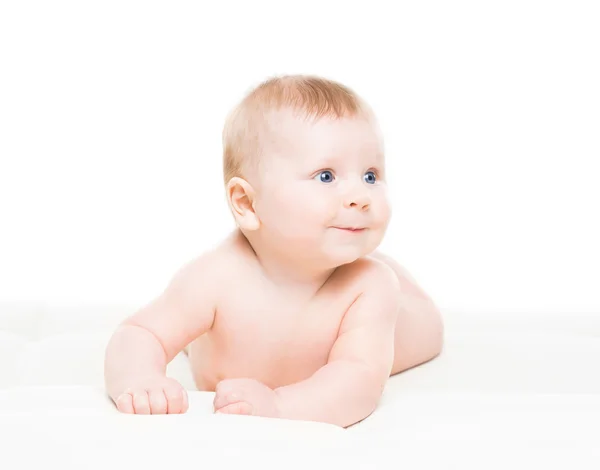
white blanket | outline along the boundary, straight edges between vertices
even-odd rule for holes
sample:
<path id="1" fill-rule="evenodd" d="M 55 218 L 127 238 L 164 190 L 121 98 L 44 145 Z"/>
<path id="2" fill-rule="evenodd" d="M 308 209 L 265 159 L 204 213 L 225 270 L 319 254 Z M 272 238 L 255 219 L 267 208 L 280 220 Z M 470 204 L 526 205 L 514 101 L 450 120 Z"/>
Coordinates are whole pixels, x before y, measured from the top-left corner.
<path id="1" fill-rule="evenodd" d="M 190 396 L 190 410 L 184 415 L 154 416 L 129 416 L 118 413 L 102 389 L 102 362 L 104 347 L 114 325 L 129 310 L 93 308 L 50 309 L 37 307 L 7 306 L 0 308 L 0 469 L 41 468 L 56 463 L 62 468 L 150 468 L 183 465 L 220 467 L 260 465 L 264 468 L 344 467 L 349 468 L 478 468 L 551 468 L 600 469 L 600 321 L 597 316 L 571 316 L 544 318 L 503 316 L 483 322 L 478 318 L 446 313 L 446 344 L 441 357 L 390 379 L 379 408 L 366 420 L 346 430 L 326 424 L 212 414 L 212 393 L 195 391 L 185 356 L 180 354 L 169 366 L 169 374 L 184 383 Z"/>

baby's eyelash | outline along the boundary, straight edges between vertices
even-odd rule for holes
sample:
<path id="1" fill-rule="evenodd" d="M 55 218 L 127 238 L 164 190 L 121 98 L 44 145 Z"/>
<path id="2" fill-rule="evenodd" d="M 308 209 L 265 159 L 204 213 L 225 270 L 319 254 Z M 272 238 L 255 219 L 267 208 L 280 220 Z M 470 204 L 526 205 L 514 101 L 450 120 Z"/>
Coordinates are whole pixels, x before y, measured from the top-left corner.
<path id="1" fill-rule="evenodd" d="M 324 168 L 322 169 L 321 169 L 312 173 L 311 177 L 313 178 L 322 173 L 328 171 L 335 175 L 335 171 L 333 169 L 329 168 Z"/>

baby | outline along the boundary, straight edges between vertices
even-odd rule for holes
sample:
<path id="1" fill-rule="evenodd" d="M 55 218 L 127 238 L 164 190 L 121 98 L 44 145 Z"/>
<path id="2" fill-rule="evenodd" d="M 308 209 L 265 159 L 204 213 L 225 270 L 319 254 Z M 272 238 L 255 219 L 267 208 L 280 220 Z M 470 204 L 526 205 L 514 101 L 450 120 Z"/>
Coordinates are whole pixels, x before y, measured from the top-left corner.
<path id="1" fill-rule="evenodd" d="M 436 358 L 442 349 L 443 325 L 439 311 L 410 275 L 396 262 L 376 250 L 383 238 L 390 219 L 383 142 L 375 116 L 367 104 L 345 85 L 315 76 L 282 76 L 266 80 L 249 93 L 228 117 L 223 134 L 225 187 L 228 201 L 237 229 L 216 248 L 208 250 L 180 268 L 162 293 L 123 322 L 108 343 L 105 359 L 106 390 L 120 412 L 144 414 L 184 413 L 188 408 L 187 393 L 177 381 L 166 376 L 166 367 L 179 352 L 186 350 L 198 390 L 215 391 L 214 412 L 325 422 L 346 427 L 363 420 L 375 410 L 389 376 Z"/>

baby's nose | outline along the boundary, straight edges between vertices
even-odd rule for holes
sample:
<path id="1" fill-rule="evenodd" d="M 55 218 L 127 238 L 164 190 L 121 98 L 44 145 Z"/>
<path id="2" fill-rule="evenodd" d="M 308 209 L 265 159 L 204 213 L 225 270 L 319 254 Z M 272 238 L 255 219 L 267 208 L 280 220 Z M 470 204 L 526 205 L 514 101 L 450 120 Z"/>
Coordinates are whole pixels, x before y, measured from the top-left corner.
<path id="1" fill-rule="evenodd" d="M 347 194 L 345 202 L 345 206 L 349 208 L 355 208 L 361 211 L 365 211 L 369 209 L 370 203 L 370 198 L 367 191 L 363 189 L 354 189 Z"/>

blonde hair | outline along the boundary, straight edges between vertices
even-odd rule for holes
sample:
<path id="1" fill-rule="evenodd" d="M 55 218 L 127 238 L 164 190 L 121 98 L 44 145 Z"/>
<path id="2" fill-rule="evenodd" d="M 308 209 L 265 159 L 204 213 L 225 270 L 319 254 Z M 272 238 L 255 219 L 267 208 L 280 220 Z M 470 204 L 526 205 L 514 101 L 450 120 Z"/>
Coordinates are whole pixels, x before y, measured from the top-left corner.
<path id="1" fill-rule="evenodd" d="M 325 116 L 337 118 L 371 114 L 370 108 L 353 90 L 342 84 L 322 77 L 307 75 L 285 75 L 269 78 L 250 91 L 238 105 L 231 111 L 226 120 L 222 135 L 223 151 L 223 174 L 225 185 L 235 176 L 244 177 L 248 165 L 257 164 L 270 130 L 269 118 L 272 113 L 284 109 L 290 109 L 308 118 L 318 119 Z"/>

